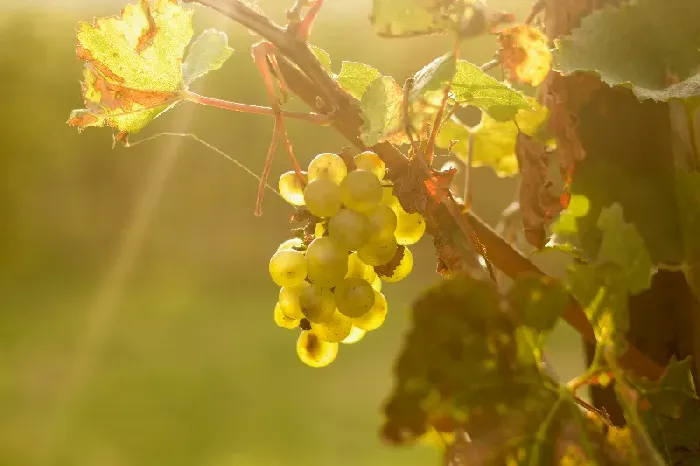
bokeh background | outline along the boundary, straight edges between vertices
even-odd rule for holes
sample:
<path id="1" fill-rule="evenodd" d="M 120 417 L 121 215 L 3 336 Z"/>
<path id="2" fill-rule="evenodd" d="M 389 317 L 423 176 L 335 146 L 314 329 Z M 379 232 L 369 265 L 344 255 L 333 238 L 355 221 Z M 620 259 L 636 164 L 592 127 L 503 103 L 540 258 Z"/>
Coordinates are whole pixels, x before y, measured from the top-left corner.
<path id="1" fill-rule="evenodd" d="M 240 466 L 413 465 L 437 464 L 439 452 L 427 446 L 399 449 L 383 445 L 378 438 L 382 404 L 391 387 L 391 367 L 409 322 L 410 303 L 437 278 L 429 240 L 415 246 L 416 267 L 406 281 L 384 287 L 391 310 L 386 325 L 354 346 L 343 346 L 336 362 L 324 370 L 311 369 L 298 362 L 294 349 L 296 333 L 276 328 L 271 317 L 278 290 L 267 276 L 267 263 L 276 246 L 288 236 L 290 208 L 268 190 L 262 218 L 253 216 L 257 180 L 225 158 L 188 137 L 162 137 L 128 148 L 112 148 L 110 129 L 90 129 L 81 134 L 64 124 L 71 109 L 81 107 L 80 86 L 82 64 L 76 60 L 74 31 L 77 21 L 119 12 L 123 1 L 3 0 L 0 4 L 0 398 L 0 466 Z M 375 37 L 369 25 L 370 0 L 327 0 L 311 41 L 331 54 L 336 72 L 342 60 L 367 62 L 401 81 L 449 48 L 446 38 L 392 40 Z M 185 104 L 161 116 L 133 141 L 164 131 L 192 132 L 259 174 L 273 125 L 270 117 L 239 114 Z M 258 39 L 243 28 L 200 7 L 195 15 L 196 31 L 212 26 L 226 31 L 236 52 L 222 69 L 197 82 L 194 90 L 208 96 L 266 105 L 264 90 L 250 58 L 249 47 Z M 486 167 L 474 172 L 474 210 L 493 225 L 514 196 L 515 180 L 500 180 Z M 337 151 L 346 143 L 330 130 L 292 121 L 288 122 L 298 158 L 304 164 L 320 151 Z M 549 358 L 563 379 L 574 375 L 581 369 L 580 339 L 562 324 L 551 339 Z M 477 64 L 489 60 L 495 43 L 489 38 L 464 44 L 463 56 Z M 280 22 L 292 0 L 258 0 L 257 5 Z M 532 4 L 529 0 L 492 0 L 491 6 L 525 16 Z M 272 178 L 289 169 L 283 152 L 278 152 Z"/>

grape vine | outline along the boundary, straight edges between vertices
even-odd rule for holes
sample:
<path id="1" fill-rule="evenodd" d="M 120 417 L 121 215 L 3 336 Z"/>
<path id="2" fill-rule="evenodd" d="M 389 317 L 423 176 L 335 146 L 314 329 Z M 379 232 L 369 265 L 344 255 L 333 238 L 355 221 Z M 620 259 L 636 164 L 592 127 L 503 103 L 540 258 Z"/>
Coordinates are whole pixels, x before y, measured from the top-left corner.
<path id="1" fill-rule="evenodd" d="M 297 330 L 296 355 L 310 367 L 324 367 L 336 360 L 340 345 L 356 343 L 386 320 L 388 304 L 381 291 L 383 283 L 403 280 L 414 268 L 410 247 L 425 235 L 432 237 L 441 281 L 414 304 L 411 327 L 395 366 L 395 386 L 385 406 L 384 440 L 404 445 L 438 433 L 444 444 L 446 464 L 648 464 L 691 465 L 700 462 L 700 404 L 694 382 L 700 375 L 700 166 L 695 115 L 700 103 L 700 4 L 690 0 L 641 0 L 634 2 L 537 1 L 527 19 L 518 25 L 511 14 L 493 11 L 477 0 L 373 0 L 370 20 L 377 35 L 396 38 L 448 34 L 455 40 L 452 49 L 424 66 L 402 84 L 367 64 L 343 62 L 337 75 L 328 53 L 308 42 L 325 0 L 297 0 L 288 11 L 286 28 L 273 23 L 261 11 L 240 0 L 197 0 L 262 37 L 251 53 L 270 100 L 270 108 L 222 100 L 190 92 L 191 82 L 222 67 L 232 52 L 223 33 L 210 29 L 193 39 L 191 0 L 143 0 L 126 6 L 121 15 L 79 24 L 77 57 L 85 62 L 83 87 L 84 109 L 73 111 L 68 123 L 80 130 L 90 126 L 112 127 L 116 140 L 128 145 L 128 137 L 174 106 L 185 102 L 274 117 L 272 136 L 254 210 L 259 216 L 275 149 L 282 144 L 292 167 L 279 178 L 279 192 L 294 210 L 291 235 L 271 256 L 268 272 L 281 291 L 272 318 L 279 327 Z M 520 176 L 518 204 L 522 236 L 537 253 L 558 249 L 575 258 L 564 278 L 549 277 L 471 212 L 472 190 L 467 181 L 463 193 L 453 191 L 455 169 L 434 169 L 435 154 L 448 152 L 464 162 L 466 172 L 478 165 L 491 166 L 499 176 Z M 566 320 L 595 348 L 586 373 L 562 385 L 548 369 L 542 353 L 548 334 L 560 319 Z M 652 351 L 653 333 L 640 334 L 637 297 L 666 292 L 658 283 L 672 275 L 687 296 L 663 353 Z M 316 155 L 305 171 L 299 166 L 284 121 L 289 118 L 332 127 L 356 147 Z M 479 66 L 458 57 L 461 44 L 488 33 L 497 36 L 499 47 L 491 61 Z M 612 391 L 621 420 L 578 396 L 585 386 Z M 283 111 L 287 94 L 294 93 L 313 110 L 309 113 Z M 459 109 L 469 106 L 481 111 L 481 123 L 470 127 L 459 118 Z M 500 82 L 486 72 L 499 65 L 508 79 Z M 499 279 L 501 272 L 514 280 L 510 285 Z M 668 309 L 655 308 L 656 319 Z"/>

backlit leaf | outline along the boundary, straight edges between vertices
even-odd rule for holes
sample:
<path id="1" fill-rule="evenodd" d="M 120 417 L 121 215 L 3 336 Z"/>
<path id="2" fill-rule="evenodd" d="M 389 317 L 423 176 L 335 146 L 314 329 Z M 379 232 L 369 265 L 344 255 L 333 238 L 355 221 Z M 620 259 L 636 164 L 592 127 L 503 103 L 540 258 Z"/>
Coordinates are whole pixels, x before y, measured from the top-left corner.
<path id="1" fill-rule="evenodd" d="M 373 0 L 371 19 L 372 24 L 378 35 L 393 37 L 406 37 L 444 32 L 448 30 L 452 23 L 449 19 L 445 17 L 446 9 L 440 7 L 440 3 L 447 4 L 451 2 L 441 2 L 434 0 Z M 451 3 L 464 3 L 464 0 L 459 0 Z"/>
<path id="2" fill-rule="evenodd" d="M 182 80 L 186 88 L 195 80 L 210 72 L 221 68 L 225 62 L 231 55 L 234 51 L 228 45 L 228 39 L 225 33 L 214 29 L 209 29 L 202 32 L 190 46 L 186 57 L 182 65 Z"/>
<path id="3" fill-rule="evenodd" d="M 372 82 L 362 97 L 360 106 L 364 123 L 361 129 L 361 140 L 367 146 L 372 146 L 390 138 L 400 126 L 402 114 L 403 92 L 402 88 L 396 83 L 392 77 L 383 76 Z"/>
<path id="4" fill-rule="evenodd" d="M 536 86 L 540 85 L 551 69 L 552 59 L 548 38 L 540 31 L 524 24 L 503 29 L 498 35 L 498 39 L 500 47 L 499 53 L 502 64 L 512 79 Z"/>
<path id="5" fill-rule="evenodd" d="M 310 44 L 309 46 L 312 51 L 323 67 L 327 72 L 332 73 L 331 66 L 331 58 L 329 54 L 324 50 L 316 46 Z"/>
<path id="6" fill-rule="evenodd" d="M 380 72 L 374 68 L 368 65 L 362 63 L 343 61 L 340 72 L 337 77 L 338 83 L 341 87 L 357 99 L 360 100 L 371 83 L 381 76 Z"/>

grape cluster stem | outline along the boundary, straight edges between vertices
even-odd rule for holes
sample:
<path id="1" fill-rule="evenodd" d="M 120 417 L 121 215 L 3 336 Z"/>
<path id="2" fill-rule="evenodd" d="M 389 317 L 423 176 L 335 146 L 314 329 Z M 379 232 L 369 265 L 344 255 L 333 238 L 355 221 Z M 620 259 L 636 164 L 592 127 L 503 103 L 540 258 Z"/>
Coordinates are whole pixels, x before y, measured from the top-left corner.
<path id="1" fill-rule="evenodd" d="M 390 172 L 404 172 L 409 161 L 399 150 L 387 141 L 368 148 L 360 141 L 358 129 L 362 126 L 362 119 L 354 99 L 342 89 L 324 69 L 309 47 L 305 39 L 274 23 L 264 15 L 240 0 L 196 0 L 200 4 L 210 7 L 261 36 L 276 48 L 277 67 L 289 89 L 317 112 L 328 116 L 331 120 L 331 125 L 355 146 L 362 150 L 371 150 L 382 158 Z M 527 274 L 546 275 L 539 268 L 502 238 L 471 211 L 462 212 L 451 197 L 444 202 L 460 213 L 452 225 L 440 225 L 448 231 L 460 229 L 460 223 L 467 223 L 488 253 L 489 260 L 499 269 L 512 278 Z M 627 351 L 618 358 L 619 365 L 641 376 L 654 380 L 658 379 L 664 371 L 662 367 L 630 344 Z M 584 312 L 572 296 L 562 317 L 588 341 L 595 342 L 594 332 Z M 472 243 L 472 238 L 466 237 L 467 242 Z M 195 0 L 184 0 L 186 4 Z"/>

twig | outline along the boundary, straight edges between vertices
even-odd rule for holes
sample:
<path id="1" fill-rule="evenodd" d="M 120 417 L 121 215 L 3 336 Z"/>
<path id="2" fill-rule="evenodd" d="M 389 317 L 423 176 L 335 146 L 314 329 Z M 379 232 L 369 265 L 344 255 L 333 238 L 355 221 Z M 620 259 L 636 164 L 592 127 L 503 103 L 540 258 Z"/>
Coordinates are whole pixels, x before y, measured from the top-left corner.
<path id="1" fill-rule="evenodd" d="M 369 149 L 360 141 L 358 130 L 363 124 L 358 109 L 350 98 L 324 70 L 308 46 L 238 0 L 199 0 L 199 2 L 213 8 L 249 29 L 259 34 L 276 46 L 282 56 L 278 56 L 279 67 L 291 91 L 315 109 L 319 90 L 328 98 L 318 110 L 324 113 L 333 113 L 332 126 L 358 148 Z M 524 274 L 546 275 L 541 270 L 497 234 L 472 212 L 461 213 L 461 218 L 471 227 L 489 255 L 489 260 L 510 277 L 514 278 Z M 664 369 L 630 344 L 627 351 L 619 359 L 620 365 L 642 376 L 658 380 Z M 563 314 L 564 319 L 578 331 L 588 341 L 595 342 L 594 332 L 584 312 L 572 296 Z M 390 172 L 403 172 L 408 161 L 396 147 L 386 141 L 370 148 L 382 158 Z M 446 227 L 459 228 L 455 219 L 455 224 Z M 450 199 L 450 205 L 455 206 L 454 201 Z"/>

